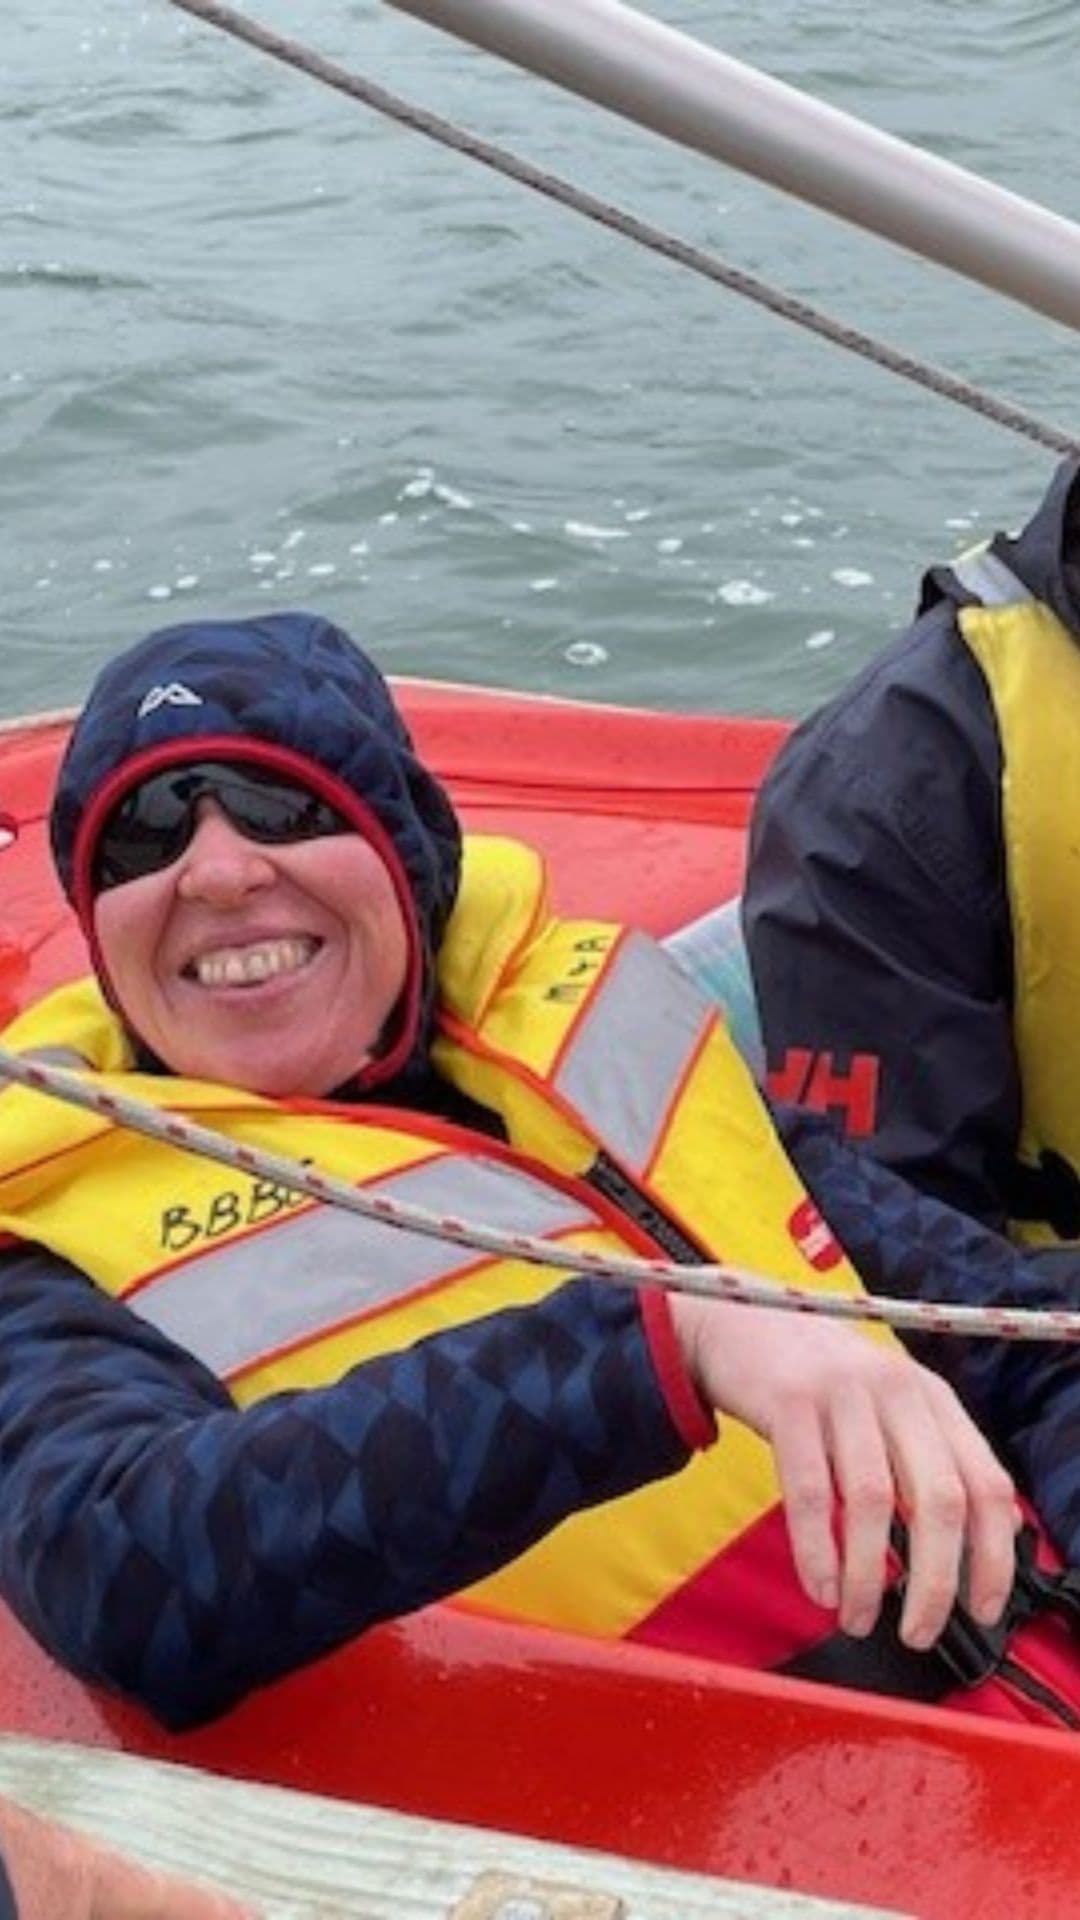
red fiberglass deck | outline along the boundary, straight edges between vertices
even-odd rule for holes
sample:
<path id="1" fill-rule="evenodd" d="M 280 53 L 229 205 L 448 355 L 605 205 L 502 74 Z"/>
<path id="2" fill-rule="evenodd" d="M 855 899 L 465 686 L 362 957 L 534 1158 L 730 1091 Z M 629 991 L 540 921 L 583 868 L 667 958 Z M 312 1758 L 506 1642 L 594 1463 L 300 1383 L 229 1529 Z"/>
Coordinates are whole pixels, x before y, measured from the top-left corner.
<path id="1" fill-rule="evenodd" d="M 436 1816 L 498 1827 L 943 1920 L 1053 1920 L 1080 1911 L 1080 1740 L 740 1672 L 659 1652 L 501 1625 L 440 1607 L 393 1626 L 263 1693 L 212 1727 L 177 1739 L 164 1736 L 138 1714 L 61 1676 L 6 1616 L 0 1616 L 0 1729 L 133 1750 Z M 471 828 L 520 834 L 543 846 L 553 863 L 558 906 L 632 918 L 664 933 L 739 887 L 748 804 L 783 729 L 768 723 L 639 714 L 412 685 L 400 689 L 422 751 L 448 782 Z M 63 725 L 0 735 L 0 1018 L 82 965 L 81 945 L 49 876 L 44 823 Z"/>

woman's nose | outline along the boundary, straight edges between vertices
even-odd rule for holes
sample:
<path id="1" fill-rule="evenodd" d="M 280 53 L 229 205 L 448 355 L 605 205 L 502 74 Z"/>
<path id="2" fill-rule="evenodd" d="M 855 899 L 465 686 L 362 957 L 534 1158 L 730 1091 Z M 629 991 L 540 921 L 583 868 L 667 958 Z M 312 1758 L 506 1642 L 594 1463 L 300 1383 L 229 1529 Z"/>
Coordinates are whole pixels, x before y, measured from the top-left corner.
<path id="1" fill-rule="evenodd" d="M 246 837 L 235 827 L 215 799 L 205 798 L 198 803 L 196 823 L 192 837 L 182 856 L 176 891 L 186 900 L 199 899 L 214 905 L 228 905 L 274 883 L 275 869 L 264 848 Z"/>

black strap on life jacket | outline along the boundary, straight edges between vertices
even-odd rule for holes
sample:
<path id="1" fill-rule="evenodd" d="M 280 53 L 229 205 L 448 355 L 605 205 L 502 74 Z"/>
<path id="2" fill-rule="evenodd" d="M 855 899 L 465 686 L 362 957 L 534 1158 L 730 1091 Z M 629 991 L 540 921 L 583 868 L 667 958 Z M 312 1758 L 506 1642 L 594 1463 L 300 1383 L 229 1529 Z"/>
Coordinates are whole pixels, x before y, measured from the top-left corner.
<path id="1" fill-rule="evenodd" d="M 859 1640 L 838 1632 L 786 1662 L 780 1670 L 787 1675 L 934 1704 L 959 1689 L 975 1687 L 996 1677 L 1035 1701 L 1063 1725 L 1080 1729 L 1080 1712 L 1030 1673 L 1013 1658 L 1012 1644 L 1019 1629 L 1041 1615 L 1052 1614 L 1066 1621 L 1076 1636 L 1080 1659 L 1080 1572 L 1052 1573 L 1037 1566 L 1035 1530 L 1026 1525 L 1017 1538 L 1017 1569 L 1013 1589 L 1001 1620 L 993 1628 L 980 1625 L 958 1602 L 933 1648 L 921 1652 L 903 1646 L 898 1633 L 905 1583 L 903 1576 L 887 1593 L 874 1632 Z M 893 1547 L 903 1566 L 907 1564 L 907 1531 L 898 1523 L 893 1530 Z"/>
<path id="2" fill-rule="evenodd" d="M 1037 1166 L 1016 1159 L 1006 1170 L 1003 1185 L 1006 1207 L 1011 1218 L 1018 1221 L 1042 1221 L 1047 1223 L 1061 1240 L 1080 1240 L 1080 1177 L 1068 1159 L 1052 1149 L 1042 1149 Z"/>

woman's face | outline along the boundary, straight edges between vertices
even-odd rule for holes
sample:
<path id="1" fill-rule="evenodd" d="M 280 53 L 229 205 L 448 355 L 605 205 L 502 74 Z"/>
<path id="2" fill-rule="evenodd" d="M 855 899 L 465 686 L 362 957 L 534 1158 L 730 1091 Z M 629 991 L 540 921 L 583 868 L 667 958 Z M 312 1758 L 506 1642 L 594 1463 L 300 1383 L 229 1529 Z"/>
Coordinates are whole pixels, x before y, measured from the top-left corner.
<path id="1" fill-rule="evenodd" d="M 265 845 L 243 837 L 212 797 L 202 798 L 192 839 L 171 865 L 101 892 L 94 903 L 94 927 L 111 990 L 128 1024 L 174 1074 L 226 1083 L 266 1095 L 319 1097 L 346 1083 L 366 1064 L 405 986 L 409 954 L 408 930 L 389 871 L 376 851 L 357 833 L 336 833 L 291 844 Z"/>

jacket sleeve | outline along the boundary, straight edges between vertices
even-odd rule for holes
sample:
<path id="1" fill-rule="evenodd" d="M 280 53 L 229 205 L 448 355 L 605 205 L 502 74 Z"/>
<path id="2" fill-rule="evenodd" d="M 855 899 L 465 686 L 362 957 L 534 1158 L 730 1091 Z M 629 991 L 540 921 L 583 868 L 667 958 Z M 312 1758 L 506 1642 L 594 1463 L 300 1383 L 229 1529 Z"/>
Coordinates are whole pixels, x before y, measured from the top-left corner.
<path id="1" fill-rule="evenodd" d="M 33 1247 L 0 1255 L 0 1592 L 32 1634 L 75 1673 L 133 1695 L 172 1728 L 190 1725 L 222 1711 L 249 1690 L 344 1642 L 368 1626 L 462 1588 L 513 1558 L 570 1514 L 674 1471 L 688 1455 L 685 1421 L 669 1410 L 635 1291 L 574 1280 L 534 1307 L 501 1312 L 360 1365 L 334 1386 L 281 1394 L 241 1412 L 215 1376 L 67 1264 Z"/>
<path id="2" fill-rule="evenodd" d="M 881 1160 L 925 1190 L 994 1225 L 1003 1224 L 1002 1182 L 1019 1127 L 1018 1075 L 1011 1021 L 1012 965 L 1000 816 L 1000 746 L 986 686 L 977 664 L 952 629 L 952 611 L 942 602 L 871 665 L 844 694 L 791 736 L 762 788 L 752 826 L 744 919 L 774 1098 L 831 1112 Z"/>
<path id="3" fill-rule="evenodd" d="M 1000 1235 L 915 1189 L 845 1141 L 821 1117 L 778 1108 L 776 1121 L 795 1166 L 871 1293 L 984 1307 L 1007 1304 L 1033 1308 L 1075 1307 L 1080 1295 L 1080 1249 L 1021 1252 Z M 903 1341 L 915 1358 L 946 1377 L 1038 1512 L 1068 1565 L 1080 1568 L 1080 1346 L 906 1333 Z"/>

